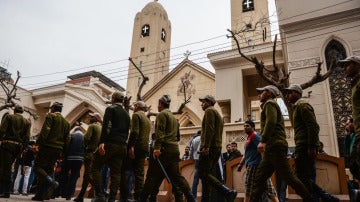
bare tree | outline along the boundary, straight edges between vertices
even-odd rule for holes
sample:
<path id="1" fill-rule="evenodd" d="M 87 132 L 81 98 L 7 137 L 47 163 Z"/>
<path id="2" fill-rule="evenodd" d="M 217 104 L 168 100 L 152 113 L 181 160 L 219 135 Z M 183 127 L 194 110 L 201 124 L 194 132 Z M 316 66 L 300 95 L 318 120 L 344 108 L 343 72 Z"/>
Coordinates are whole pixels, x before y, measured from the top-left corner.
<path id="1" fill-rule="evenodd" d="M 143 100 L 141 94 L 141 92 L 146 83 L 149 79 L 148 77 L 144 75 L 141 69 L 136 65 L 132 59 L 133 58 L 129 58 L 129 60 L 135 67 L 141 75 L 142 77 L 142 81 L 138 89 L 137 96 L 137 101 L 141 101 Z M 186 84 L 183 82 L 182 82 L 184 90 L 184 102 L 181 104 L 176 112 L 171 112 L 174 114 L 182 114 L 183 112 L 183 110 L 186 104 L 190 102 L 191 96 L 187 97 L 186 92 Z M 124 107 L 132 110 L 132 108 L 130 105 L 130 103 L 131 97 L 127 97 L 129 98 L 126 98 L 124 104 L 126 106 Z M 149 106 L 147 110 L 148 111 L 147 115 L 148 117 L 155 116 L 159 113 L 151 112 L 151 106 Z"/>
<path id="2" fill-rule="evenodd" d="M 275 57 L 277 38 L 276 34 L 273 47 L 273 55 L 272 60 L 273 62 L 272 67 L 265 67 L 264 62 L 260 61 L 255 57 L 249 57 L 245 55 L 242 51 L 237 37 L 235 36 L 242 32 L 234 32 L 230 30 L 227 31 L 231 34 L 226 37 L 233 39 L 236 43 L 237 49 L 239 54 L 248 61 L 254 64 L 256 70 L 260 77 L 270 84 L 276 86 L 281 92 L 281 96 L 286 106 L 289 113 L 289 118 L 292 119 L 292 115 L 293 111 L 290 103 L 287 98 L 283 96 L 285 93 L 285 89 L 289 84 L 289 77 L 291 72 L 287 73 L 284 69 L 280 68 L 276 61 Z M 312 86 L 317 83 L 321 82 L 327 79 L 333 72 L 335 68 L 337 60 L 333 59 L 330 67 L 326 73 L 321 74 L 321 68 L 322 62 L 318 63 L 317 70 L 312 78 L 308 81 L 299 85 L 301 86 L 303 90 L 308 88 Z"/>
<path id="3" fill-rule="evenodd" d="M 10 81 L 10 79 L 4 78 L 0 78 L 0 84 L 6 96 L 4 105 L 1 105 L 0 107 L 0 111 L 5 110 L 3 109 L 13 108 L 15 105 L 16 104 L 14 100 L 16 100 L 20 101 L 20 99 L 16 97 L 17 85 L 18 82 L 20 78 L 20 74 L 18 70 L 17 72 L 17 76 L 16 80 L 13 85 Z M 10 88 L 7 86 L 11 86 L 11 88 Z"/>
<path id="4" fill-rule="evenodd" d="M 0 85 L 2 88 L 4 92 L 6 97 L 5 99 L 5 103 L 2 105 L 0 105 L 0 111 L 4 110 L 5 109 L 14 108 L 16 104 L 15 100 L 16 101 L 21 101 L 21 99 L 17 97 L 17 84 L 21 76 L 18 70 L 17 72 L 17 77 L 14 83 L 11 82 L 11 78 L 9 77 L 1 77 L 0 80 Z M 34 118 L 34 120 L 36 120 L 40 117 L 34 112 L 33 112 L 28 108 L 24 106 L 24 111 L 28 113 L 30 116 Z"/>

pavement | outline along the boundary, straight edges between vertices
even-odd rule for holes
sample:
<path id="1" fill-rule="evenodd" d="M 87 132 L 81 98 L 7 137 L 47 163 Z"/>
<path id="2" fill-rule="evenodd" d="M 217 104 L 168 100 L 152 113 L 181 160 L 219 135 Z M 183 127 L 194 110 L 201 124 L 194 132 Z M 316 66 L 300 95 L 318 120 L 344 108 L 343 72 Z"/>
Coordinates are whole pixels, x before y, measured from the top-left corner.
<path id="1" fill-rule="evenodd" d="M 0 202 L 21 202 L 32 201 L 31 199 L 34 195 L 32 194 L 27 196 L 19 195 L 10 195 L 10 198 L 0 198 Z M 70 200 L 66 200 L 65 198 L 55 198 L 57 199 L 46 200 L 44 201 L 55 202 L 73 202 L 74 197 Z M 86 198 L 85 197 L 84 202 L 91 202 L 91 198 Z"/>

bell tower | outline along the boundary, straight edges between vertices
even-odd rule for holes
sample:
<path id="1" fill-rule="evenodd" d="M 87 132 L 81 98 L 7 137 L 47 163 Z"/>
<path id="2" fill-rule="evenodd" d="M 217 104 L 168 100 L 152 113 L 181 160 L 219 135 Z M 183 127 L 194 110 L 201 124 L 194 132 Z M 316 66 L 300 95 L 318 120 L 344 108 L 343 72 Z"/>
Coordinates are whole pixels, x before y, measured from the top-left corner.
<path id="1" fill-rule="evenodd" d="M 142 91 L 142 95 L 155 85 L 159 81 L 169 72 L 170 45 L 171 39 L 171 24 L 166 11 L 161 4 L 156 0 L 147 4 L 141 11 L 136 14 L 134 21 L 133 33 L 130 57 L 131 57 L 134 62 L 149 79 L 149 80 L 143 88 Z M 141 75 L 131 62 L 129 64 L 127 84 L 126 91 L 127 89 L 127 95 L 135 98 L 139 87 L 142 81 Z"/>
<path id="2" fill-rule="evenodd" d="M 241 47 L 252 46 L 258 45 L 262 43 L 269 42 L 271 41 L 271 33 L 269 19 L 268 4 L 268 0 L 231 0 L 231 30 L 234 32 L 241 32 L 238 37 L 239 42 Z M 233 48 L 237 47 L 234 41 L 232 43 Z"/>

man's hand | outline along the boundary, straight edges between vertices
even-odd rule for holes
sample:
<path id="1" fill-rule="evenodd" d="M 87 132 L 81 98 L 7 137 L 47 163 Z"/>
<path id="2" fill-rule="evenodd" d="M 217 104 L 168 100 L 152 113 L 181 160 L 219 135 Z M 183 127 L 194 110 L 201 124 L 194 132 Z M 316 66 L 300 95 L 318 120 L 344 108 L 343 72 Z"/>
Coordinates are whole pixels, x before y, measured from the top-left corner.
<path id="1" fill-rule="evenodd" d="M 266 147 L 266 143 L 264 143 L 260 142 L 257 147 L 258 152 L 261 153 L 265 152 Z"/>
<path id="2" fill-rule="evenodd" d="M 129 151 L 129 155 L 130 159 L 135 159 L 134 148 L 135 147 L 130 147 Z"/>
<path id="3" fill-rule="evenodd" d="M 161 152 L 160 153 L 160 149 L 154 149 L 153 154 L 154 159 L 155 159 L 160 156 Z"/>
<path id="4" fill-rule="evenodd" d="M 209 148 L 204 148 L 206 147 L 202 148 L 201 153 L 204 155 L 209 155 Z"/>
<path id="5" fill-rule="evenodd" d="M 104 143 L 101 143 L 98 148 L 100 155 L 105 155 L 105 152 Z"/>
<path id="6" fill-rule="evenodd" d="M 317 149 L 315 148 L 309 148 L 308 151 L 308 157 L 311 162 L 314 162 L 316 158 L 317 154 Z"/>

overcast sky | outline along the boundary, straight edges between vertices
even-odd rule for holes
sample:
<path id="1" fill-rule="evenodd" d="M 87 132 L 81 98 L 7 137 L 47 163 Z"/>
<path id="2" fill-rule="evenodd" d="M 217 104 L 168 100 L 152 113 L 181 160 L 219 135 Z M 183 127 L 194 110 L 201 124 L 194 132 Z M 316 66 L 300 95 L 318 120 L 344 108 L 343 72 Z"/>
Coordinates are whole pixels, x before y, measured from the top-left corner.
<path id="1" fill-rule="evenodd" d="M 54 84 L 63 83 L 69 75 L 92 70 L 99 71 L 121 85 L 126 89 L 126 81 L 129 55 L 131 46 L 134 17 L 150 0 L 30 0 L 0 0 L 0 66 L 7 68 L 14 78 L 18 69 L 22 76 L 19 83 L 24 88 L 31 89 Z M 230 49 L 230 40 L 225 37 L 230 26 L 230 0 L 159 0 L 167 12 L 172 25 L 171 54 L 170 70 L 184 59 L 183 53 L 187 50 L 193 52 L 188 59 L 214 72 L 206 57 L 207 53 Z"/>

